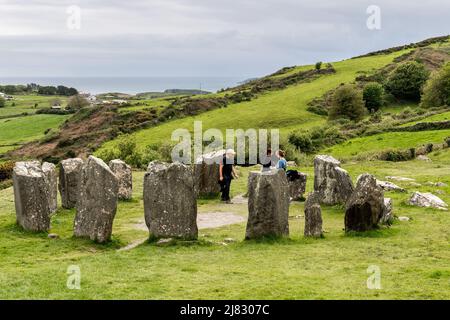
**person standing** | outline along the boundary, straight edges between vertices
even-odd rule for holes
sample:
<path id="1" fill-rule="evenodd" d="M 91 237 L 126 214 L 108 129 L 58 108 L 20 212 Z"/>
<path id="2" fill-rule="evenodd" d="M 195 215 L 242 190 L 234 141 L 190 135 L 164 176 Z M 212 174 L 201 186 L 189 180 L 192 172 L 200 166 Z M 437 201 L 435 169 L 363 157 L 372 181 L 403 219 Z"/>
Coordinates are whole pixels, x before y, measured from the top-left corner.
<path id="1" fill-rule="evenodd" d="M 221 194 L 221 200 L 227 203 L 231 203 L 230 192 L 231 182 L 233 178 L 237 178 L 237 175 L 235 171 L 234 164 L 235 151 L 232 149 L 228 149 L 224 155 L 221 163 L 219 167 L 219 176 L 221 187 L 222 196 Z"/>
<path id="2" fill-rule="evenodd" d="M 277 152 L 277 156 L 279 160 L 278 161 L 276 167 L 276 169 L 281 169 L 285 171 L 286 171 L 287 167 L 287 162 L 285 158 L 285 152 L 282 150 L 278 150 Z"/>

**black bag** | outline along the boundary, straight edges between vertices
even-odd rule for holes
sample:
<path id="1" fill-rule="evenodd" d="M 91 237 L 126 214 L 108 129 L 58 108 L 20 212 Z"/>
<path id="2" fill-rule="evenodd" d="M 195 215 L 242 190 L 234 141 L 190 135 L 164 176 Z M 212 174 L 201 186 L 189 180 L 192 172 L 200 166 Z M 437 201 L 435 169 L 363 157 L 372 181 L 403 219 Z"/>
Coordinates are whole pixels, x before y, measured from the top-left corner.
<path id="1" fill-rule="evenodd" d="M 296 180 L 300 178 L 300 176 L 297 170 L 289 170 L 286 172 L 287 180 L 291 182 Z"/>

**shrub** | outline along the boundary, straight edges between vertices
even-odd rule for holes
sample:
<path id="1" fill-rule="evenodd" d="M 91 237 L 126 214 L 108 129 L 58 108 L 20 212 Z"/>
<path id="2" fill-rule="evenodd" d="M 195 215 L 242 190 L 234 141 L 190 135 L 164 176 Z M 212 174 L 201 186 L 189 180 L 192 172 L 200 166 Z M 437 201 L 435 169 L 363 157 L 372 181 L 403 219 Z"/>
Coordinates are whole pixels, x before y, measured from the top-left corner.
<path id="1" fill-rule="evenodd" d="M 6 103 L 5 99 L 2 97 L 0 97 L 0 108 L 1 108 L 5 107 Z"/>
<path id="2" fill-rule="evenodd" d="M 90 105 L 90 104 L 83 96 L 79 95 L 73 95 L 69 100 L 67 105 L 67 109 L 72 110 L 79 110 Z"/>
<path id="3" fill-rule="evenodd" d="M 12 178 L 12 174 L 15 163 L 11 161 L 7 161 L 7 162 L 0 163 L 0 181 L 5 180 L 11 179 Z"/>
<path id="4" fill-rule="evenodd" d="M 428 72 L 423 65 L 419 63 L 414 61 L 415 62 L 407 62 L 402 64 L 394 70 L 388 79 L 386 85 L 386 89 L 396 97 L 402 99 L 418 101 L 420 100 L 421 90 L 427 80 L 428 76 Z"/>
<path id="5" fill-rule="evenodd" d="M 443 106 L 444 105 L 450 106 L 450 61 L 438 72 L 434 73 L 427 82 L 424 88 L 422 97 L 422 101 L 421 105 L 426 108 Z"/>
<path id="6" fill-rule="evenodd" d="M 315 65 L 315 69 L 318 70 L 320 70 L 322 66 L 322 62 L 317 62 Z"/>
<path id="7" fill-rule="evenodd" d="M 290 143 L 295 146 L 301 151 L 306 153 L 310 153 L 314 151 L 315 150 L 310 134 L 306 133 L 291 133 L 288 138 L 289 143 Z"/>
<path id="8" fill-rule="evenodd" d="M 363 97 L 362 92 L 353 85 L 341 85 L 336 91 L 333 96 L 332 102 L 332 106 L 330 110 L 329 115 L 330 119 L 343 118 L 347 118 L 351 120 L 359 121 L 363 118 L 365 111 Z"/>
<path id="9" fill-rule="evenodd" d="M 307 111 L 308 111 L 315 114 L 323 116 L 328 116 L 328 110 L 326 108 L 321 105 L 312 105 L 307 107 Z"/>
<path id="10" fill-rule="evenodd" d="M 363 98 L 365 103 L 365 107 L 370 111 L 378 111 L 383 104 L 383 100 L 384 90 L 382 86 L 378 83 L 369 83 L 364 87 L 363 94 Z"/>

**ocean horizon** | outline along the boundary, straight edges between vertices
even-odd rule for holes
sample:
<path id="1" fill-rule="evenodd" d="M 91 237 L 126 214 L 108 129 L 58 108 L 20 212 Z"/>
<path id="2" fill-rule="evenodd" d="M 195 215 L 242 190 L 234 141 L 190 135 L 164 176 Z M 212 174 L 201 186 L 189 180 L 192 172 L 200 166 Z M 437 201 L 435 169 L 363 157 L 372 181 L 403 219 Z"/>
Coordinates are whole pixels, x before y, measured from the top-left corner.
<path id="1" fill-rule="evenodd" d="M 168 89 L 194 89 L 215 92 L 223 88 L 235 86 L 240 82 L 245 81 L 245 77 L 183 77 L 110 77 L 36 77 L 32 76 L 28 77 L 22 76 L 20 77 L 0 77 L 0 85 L 4 85 L 9 84 L 13 85 L 33 83 L 41 85 L 54 85 L 52 86 L 62 85 L 75 88 L 81 92 L 96 94 L 111 92 L 117 92 L 129 94 L 134 94 L 144 92 L 161 92 Z"/>

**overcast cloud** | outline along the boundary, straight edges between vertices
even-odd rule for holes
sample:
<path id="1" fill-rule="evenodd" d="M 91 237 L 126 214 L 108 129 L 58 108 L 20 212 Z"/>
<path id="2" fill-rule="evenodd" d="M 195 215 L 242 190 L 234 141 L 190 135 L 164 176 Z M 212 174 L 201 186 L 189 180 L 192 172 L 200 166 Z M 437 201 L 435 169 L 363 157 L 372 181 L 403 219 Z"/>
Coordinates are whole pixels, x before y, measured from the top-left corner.
<path id="1" fill-rule="evenodd" d="M 264 75 L 284 66 L 313 63 L 319 60 L 328 61 L 339 60 L 378 49 L 418 41 L 426 38 L 450 33 L 450 0 L 371 1 L 359 0 L 335 1 L 325 0 L 147 0 L 120 1 L 116 0 L 71 0 L 0 0 L 0 76 L 227 76 L 250 77 Z M 367 15 L 366 10 L 369 5 L 378 5 L 381 9 L 381 30 L 369 30 L 366 26 Z M 67 29 L 67 8 L 72 5 L 81 7 L 81 30 L 71 30 Z"/>

